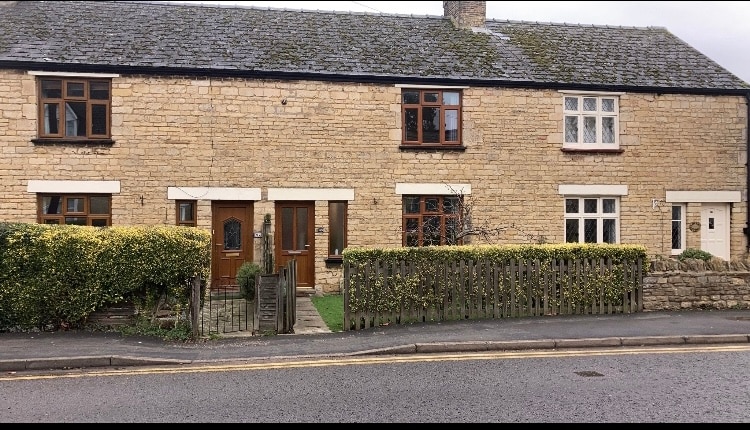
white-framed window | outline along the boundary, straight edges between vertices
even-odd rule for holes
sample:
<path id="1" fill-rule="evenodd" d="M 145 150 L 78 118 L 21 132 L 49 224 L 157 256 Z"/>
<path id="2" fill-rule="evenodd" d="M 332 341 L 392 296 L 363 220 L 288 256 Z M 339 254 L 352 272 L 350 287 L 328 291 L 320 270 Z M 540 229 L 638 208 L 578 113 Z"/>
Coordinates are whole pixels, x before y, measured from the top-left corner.
<path id="1" fill-rule="evenodd" d="M 685 204 L 673 204 L 671 207 L 671 255 L 678 255 L 685 250 L 685 208 Z"/>
<path id="2" fill-rule="evenodd" d="M 619 97 L 610 95 L 583 95 L 563 94 L 564 123 L 564 140 L 563 147 L 570 149 L 619 149 Z"/>
<path id="3" fill-rule="evenodd" d="M 619 197 L 600 197 L 594 196 L 576 197 L 565 197 L 565 243 L 619 243 Z"/>

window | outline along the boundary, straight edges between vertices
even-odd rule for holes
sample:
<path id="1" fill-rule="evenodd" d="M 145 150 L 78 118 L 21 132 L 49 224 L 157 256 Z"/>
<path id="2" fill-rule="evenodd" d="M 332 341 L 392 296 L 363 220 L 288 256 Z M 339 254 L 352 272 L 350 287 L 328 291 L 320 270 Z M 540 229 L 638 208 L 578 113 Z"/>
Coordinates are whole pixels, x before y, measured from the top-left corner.
<path id="1" fill-rule="evenodd" d="M 671 250 L 673 255 L 679 255 L 685 248 L 685 212 L 684 205 L 677 204 L 671 206 Z"/>
<path id="2" fill-rule="evenodd" d="M 619 243 L 619 202 L 617 198 L 609 197 L 584 197 L 578 198 L 570 197 L 565 199 L 565 242 L 570 243 Z"/>
<path id="3" fill-rule="evenodd" d="M 347 202 L 329 202 L 329 238 L 328 259 L 332 259 L 339 260 L 343 258 L 341 254 L 347 245 Z"/>
<path id="4" fill-rule="evenodd" d="M 188 226 L 193 227 L 197 226 L 196 205 L 196 201 L 176 201 L 176 207 L 177 213 L 176 215 L 177 225 L 182 226 Z"/>
<path id="5" fill-rule="evenodd" d="M 458 235 L 460 231 L 460 210 L 461 198 L 457 196 L 403 196 L 402 232 L 403 237 L 402 242 L 404 246 L 458 245 L 462 243 Z"/>
<path id="6" fill-rule="evenodd" d="M 619 107 L 617 97 L 609 96 L 592 96 L 586 95 L 582 96 L 564 95 L 564 148 L 575 149 L 619 149 L 618 116 Z"/>
<path id="7" fill-rule="evenodd" d="M 72 78 L 68 79 L 44 77 L 39 79 L 38 83 L 39 105 L 39 138 L 75 139 L 80 140 L 93 139 L 106 139 L 110 138 L 111 84 L 109 80 L 103 80 Z"/>
<path id="8" fill-rule="evenodd" d="M 40 194 L 38 197 L 38 204 L 39 222 L 45 224 L 53 224 L 84 225 L 102 227 L 111 225 L 111 195 L 70 195 L 60 194 L 54 195 Z"/>
<path id="9" fill-rule="evenodd" d="M 403 145 L 428 145 L 432 146 L 449 145 L 461 145 L 461 92 L 454 90 L 436 90 L 430 89 L 426 90 L 406 89 L 402 93 L 402 99 Z"/>

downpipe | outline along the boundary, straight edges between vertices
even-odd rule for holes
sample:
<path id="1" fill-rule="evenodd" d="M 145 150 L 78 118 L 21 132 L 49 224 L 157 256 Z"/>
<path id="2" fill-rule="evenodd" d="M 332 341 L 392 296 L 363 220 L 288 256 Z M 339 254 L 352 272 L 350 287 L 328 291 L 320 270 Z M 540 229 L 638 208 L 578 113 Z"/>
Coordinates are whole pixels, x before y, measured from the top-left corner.
<path id="1" fill-rule="evenodd" d="M 746 188 L 745 192 L 746 204 L 746 226 L 743 230 L 746 237 L 747 243 L 746 248 L 747 252 L 750 252 L 750 91 L 745 92 L 747 114 L 746 117 L 746 164 L 745 162 L 746 170 Z"/>

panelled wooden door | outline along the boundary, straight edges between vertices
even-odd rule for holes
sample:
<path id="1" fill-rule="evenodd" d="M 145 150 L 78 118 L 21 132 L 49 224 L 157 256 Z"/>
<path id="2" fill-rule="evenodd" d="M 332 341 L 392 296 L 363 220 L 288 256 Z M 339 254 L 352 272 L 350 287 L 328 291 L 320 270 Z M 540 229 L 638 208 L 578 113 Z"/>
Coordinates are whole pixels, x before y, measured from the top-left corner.
<path id="1" fill-rule="evenodd" d="M 711 204 L 703 203 L 701 209 L 701 250 L 708 252 L 715 256 L 720 257 L 728 261 L 730 258 L 729 235 L 729 214 L 730 212 L 728 204 L 718 203 Z"/>
<path id="2" fill-rule="evenodd" d="M 315 253 L 314 234 L 314 202 L 275 202 L 275 259 L 277 271 L 292 259 L 297 259 L 297 288 L 314 288 L 314 258 Z"/>
<path id="3" fill-rule="evenodd" d="M 242 264 L 246 261 L 253 261 L 252 239 L 253 235 L 253 202 L 241 202 L 213 201 L 212 206 L 213 221 L 212 226 L 212 280 L 211 289 L 218 289 L 226 288 L 231 289 L 238 289 L 236 274 Z"/>

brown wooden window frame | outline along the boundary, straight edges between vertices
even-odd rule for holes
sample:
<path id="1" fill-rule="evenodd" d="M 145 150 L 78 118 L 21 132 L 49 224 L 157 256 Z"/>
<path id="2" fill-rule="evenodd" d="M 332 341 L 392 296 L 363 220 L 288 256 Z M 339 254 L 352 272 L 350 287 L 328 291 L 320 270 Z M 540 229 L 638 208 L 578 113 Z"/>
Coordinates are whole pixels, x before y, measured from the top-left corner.
<path id="1" fill-rule="evenodd" d="M 43 141 L 48 140 L 80 141 L 103 140 L 111 138 L 111 115 L 112 93 L 111 79 L 70 77 L 71 78 L 45 76 L 37 78 L 38 108 L 38 138 Z M 85 104 L 85 123 L 86 129 L 84 135 L 68 135 L 65 117 L 69 103 Z M 104 123 L 104 133 L 96 133 L 94 129 L 94 117 L 93 113 L 96 108 L 102 106 L 106 109 L 103 115 Z M 51 112 L 45 107 L 55 105 L 57 112 L 56 130 L 47 129 L 48 123 L 46 118 Z M 106 85 L 106 98 L 97 98 L 93 97 L 91 88 L 93 83 Z M 60 97 L 49 96 L 45 94 L 45 84 L 59 82 Z M 71 94 L 68 90 L 70 85 L 82 85 L 82 94 Z M 103 92 L 105 88 L 97 90 Z"/>
<path id="2" fill-rule="evenodd" d="M 343 259 L 342 254 L 348 243 L 347 232 L 348 206 L 348 202 L 344 201 L 328 201 L 328 216 L 329 220 L 328 237 L 329 241 L 327 261 L 331 262 L 340 261 Z M 341 212 L 337 218 L 332 205 L 343 205 Z M 341 237 L 340 241 L 334 240 L 337 234 Z M 340 244 L 340 248 L 336 246 Z"/>
<path id="3" fill-rule="evenodd" d="M 402 147 L 424 147 L 439 148 L 462 147 L 462 108 L 463 92 L 458 89 L 426 89 L 404 88 L 401 95 L 402 109 L 401 113 L 402 125 Z M 432 141 L 425 142 L 425 126 L 424 113 L 426 109 L 439 109 L 439 127 L 437 139 L 431 139 Z M 456 117 L 452 119 L 456 121 L 455 136 L 449 140 L 446 134 L 448 112 L 455 112 Z M 446 103 L 446 93 L 455 93 L 457 97 L 457 104 Z M 414 132 L 409 125 L 416 122 L 416 136 L 412 138 Z M 435 100 L 431 100 L 426 96 L 430 94 L 436 94 Z M 418 94 L 418 101 L 414 101 L 414 94 Z M 407 118 L 416 114 L 416 119 Z"/>
<path id="4" fill-rule="evenodd" d="M 197 227 L 197 205 L 195 200 L 178 200 L 175 202 L 176 216 L 176 225 L 180 226 Z M 188 205 L 190 206 L 189 210 L 191 219 L 183 219 L 182 215 L 183 215 L 181 208 L 184 205 Z"/>
<path id="5" fill-rule="evenodd" d="M 461 224 L 461 213 L 462 197 L 453 195 L 403 195 L 402 200 L 402 246 L 434 246 L 457 245 L 463 244 L 463 240 L 458 235 Z M 447 230 L 449 220 L 453 220 L 454 232 L 453 240 Z M 452 211 L 446 211 L 447 206 L 445 202 L 449 199 L 454 201 L 451 205 Z M 429 233 L 432 229 L 432 240 L 425 238 L 425 232 Z M 430 222 L 438 220 L 438 226 L 430 226 Z M 418 209 L 414 212 L 414 202 L 418 202 Z M 416 243 L 411 239 L 416 235 Z M 438 241 L 433 240 L 437 237 Z"/>
<path id="6" fill-rule="evenodd" d="M 112 203 L 110 194 L 79 194 L 57 193 L 39 193 L 37 199 L 38 223 L 43 224 L 70 225 L 82 225 L 102 227 L 111 226 L 112 214 Z M 91 197 L 102 198 L 106 198 L 107 209 L 107 213 L 91 213 L 92 210 Z M 50 198 L 50 202 L 60 207 L 53 213 L 44 213 L 49 211 L 49 207 L 45 212 L 45 198 Z M 81 205 L 78 207 L 71 207 L 70 201 L 81 200 Z M 85 218 L 85 224 L 70 222 L 70 220 Z"/>

